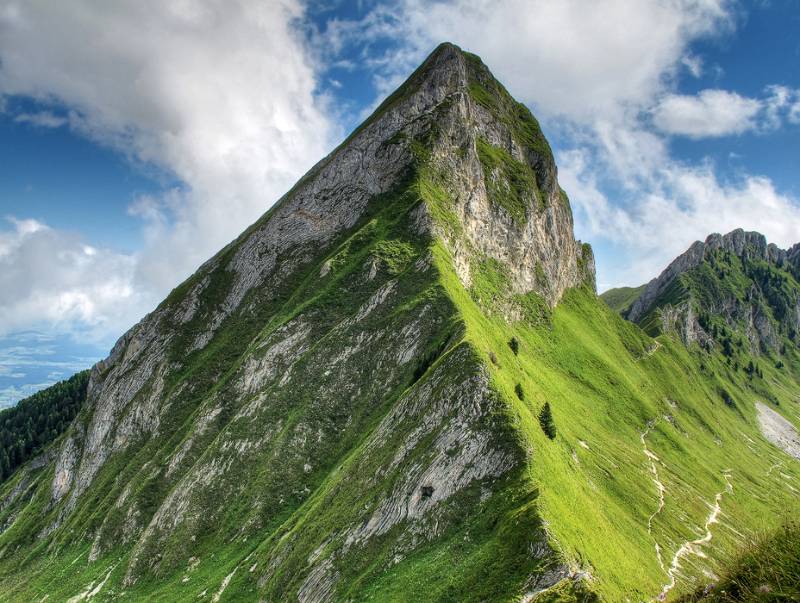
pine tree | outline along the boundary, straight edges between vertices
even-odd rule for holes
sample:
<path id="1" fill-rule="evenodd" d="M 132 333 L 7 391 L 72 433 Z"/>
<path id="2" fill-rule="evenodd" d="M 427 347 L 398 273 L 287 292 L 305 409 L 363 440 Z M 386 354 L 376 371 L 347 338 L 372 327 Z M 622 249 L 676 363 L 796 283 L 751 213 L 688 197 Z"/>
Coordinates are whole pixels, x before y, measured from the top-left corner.
<path id="1" fill-rule="evenodd" d="M 557 432 L 549 402 L 546 401 L 539 415 L 539 421 L 542 429 L 549 439 L 555 439 Z"/>
<path id="2" fill-rule="evenodd" d="M 514 354 L 514 355 L 518 355 L 519 351 L 519 341 L 516 337 L 513 337 L 509 340 L 508 344 Z"/>

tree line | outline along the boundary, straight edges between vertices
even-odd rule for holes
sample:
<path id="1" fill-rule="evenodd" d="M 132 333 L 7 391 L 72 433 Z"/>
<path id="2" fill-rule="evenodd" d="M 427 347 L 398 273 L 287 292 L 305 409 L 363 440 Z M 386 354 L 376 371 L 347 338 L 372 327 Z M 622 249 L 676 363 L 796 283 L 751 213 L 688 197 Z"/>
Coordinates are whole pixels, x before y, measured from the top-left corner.
<path id="1" fill-rule="evenodd" d="M 63 433 L 77 414 L 86 399 L 87 388 L 90 370 L 86 370 L 78 373 L 19 402 L 16 406 L 0 411 L 0 481 L 7 479 L 16 469 L 38 453 Z"/>

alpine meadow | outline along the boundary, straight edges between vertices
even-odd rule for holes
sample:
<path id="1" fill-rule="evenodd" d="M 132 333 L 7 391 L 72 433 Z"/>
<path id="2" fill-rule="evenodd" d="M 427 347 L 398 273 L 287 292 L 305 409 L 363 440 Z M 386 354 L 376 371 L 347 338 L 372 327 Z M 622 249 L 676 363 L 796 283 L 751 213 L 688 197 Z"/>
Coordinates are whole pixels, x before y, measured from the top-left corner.
<path id="1" fill-rule="evenodd" d="M 575 239 L 569 193 L 561 188 L 552 149 L 527 106 L 515 100 L 478 57 L 444 42 L 346 139 L 241 235 L 211 258 L 118 341 L 108 357 L 91 368 L 0 413 L 0 601 L 495 602 L 800 601 L 798 517 L 800 502 L 800 244 L 784 251 L 757 232 L 736 230 L 695 243 L 648 284 L 598 294 L 592 246 Z"/>

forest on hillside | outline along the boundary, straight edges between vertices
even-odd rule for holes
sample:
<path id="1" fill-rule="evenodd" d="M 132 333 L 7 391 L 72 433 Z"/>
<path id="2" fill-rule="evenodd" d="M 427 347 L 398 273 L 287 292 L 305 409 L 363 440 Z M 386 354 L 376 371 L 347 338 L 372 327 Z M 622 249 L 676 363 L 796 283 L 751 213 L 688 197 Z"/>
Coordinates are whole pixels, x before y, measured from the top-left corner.
<path id="1" fill-rule="evenodd" d="M 0 480 L 4 481 L 21 465 L 31 458 L 63 433 L 77 414 L 85 400 L 90 370 L 85 370 L 32 395 L 22 400 L 16 406 L 0 411 Z"/>

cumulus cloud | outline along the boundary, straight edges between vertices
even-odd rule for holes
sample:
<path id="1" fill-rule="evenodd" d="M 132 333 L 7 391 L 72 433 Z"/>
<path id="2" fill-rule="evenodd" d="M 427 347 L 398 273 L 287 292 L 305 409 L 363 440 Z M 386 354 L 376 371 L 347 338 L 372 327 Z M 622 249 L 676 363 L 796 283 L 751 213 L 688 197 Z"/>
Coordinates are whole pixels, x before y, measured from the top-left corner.
<path id="1" fill-rule="evenodd" d="M 702 240 L 712 232 L 728 232 L 736 228 L 760 231 L 770 241 L 786 248 L 799 241 L 797 227 L 800 222 L 800 203 L 794 198 L 778 191 L 769 179 L 761 176 L 745 175 L 736 182 L 724 184 L 719 181 L 711 163 L 689 166 L 668 159 L 644 181 L 639 189 L 612 201 L 606 192 L 608 185 L 601 178 L 601 174 L 616 177 L 615 167 L 604 160 L 602 151 L 587 149 L 565 151 L 559 155 L 560 179 L 563 187 L 569 191 L 576 217 L 578 234 L 596 243 L 609 243 L 616 246 L 625 260 L 621 265 L 598 265 L 598 281 L 609 286 L 640 284 L 657 275 L 675 257 L 687 249 L 694 240 Z"/>
<path id="2" fill-rule="evenodd" d="M 149 291 L 157 299 L 269 208 L 330 146 L 339 133 L 328 116 L 325 99 L 316 93 L 318 74 L 295 22 L 304 16 L 300 0 L 266 2 L 205 0 L 169 2 L 154 0 L 122 3 L 88 0 L 67 2 L 0 0 L 0 96 L 34 98 L 44 110 L 15 116 L 18 121 L 45 127 L 66 126 L 141 163 L 160 169 L 182 186 L 163 195 L 137 201 L 130 211 L 143 219 L 147 245 L 135 259 L 115 257 L 118 278 L 128 278 L 126 286 Z M 32 298 L 15 303 L 13 312 L 0 305 L 1 322 L 19 324 L 25 305 L 29 316 L 72 316 L 91 321 L 89 314 L 99 312 L 92 287 L 74 285 L 60 300 L 59 312 L 48 310 Z M 65 241 L 52 231 L 24 241 L 26 247 L 56 244 L 50 255 L 64 252 Z M 93 267 L 86 255 L 72 250 L 69 254 L 84 275 Z M 42 256 L 42 263 L 27 268 L 51 275 L 66 265 L 53 266 Z M 22 241 L 20 231 L 5 236 Z M 134 315 L 150 308 L 137 307 Z M 97 254 L 109 262 L 109 254 Z"/>
<path id="3" fill-rule="evenodd" d="M 534 105 L 539 114 L 565 116 L 576 120 L 591 121 L 598 115 L 609 117 L 623 113 L 629 106 L 645 106 L 675 74 L 690 42 L 700 36 L 714 34 L 732 27 L 732 18 L 726 0 L 668 0 L 657 2 L 629 2 L 625 0 L 582 1 L 508 0 L 501 2 L 490 0 L 404 0 L 398 3 L 379 5 L 363 20 L 356 22 L 335 21 L 326 33 L 332 48 L 347 48 L 352 45 L 370 47 L 376 40 L 387 39 L 403 42 L 372 58 L 382 93 L 389 90 L 420 61 L 425 52 L 440 41 L 449 40 L 480 55 L 517 97 Z"/>
<path id="4" fill-rule="evenodd" d="M 662 100 L 653 111 L 653 119 L 656 126 L 663 132 L 688 136 L 693 138 L 714 137 L 741 133 L 756 128 L 755 118 L 762 109 L 762 104 L 759 100 L 743 97 L 736 93 L 723 90 L 707 89 L 695 95 L 669 95 Z"/>
<path id="5" fill-rule="evenodd" d="M 46 325 L 66 332 L 79 330 L 83 337 L 105 338 L 109 333 L 118 333 L 137 318 L 143 302 L 152 302 L 132 287 L 135 257 L 92 247 L 77 236 L 52 229 L 37 221 L 7 218 L 6 227 L 0 231 L 0 333 Z"/>
<path id="6" fill-rule="evenodd" d="M 767 131 L 781 127 L 784 121 L 796 123 L 796 114 L 800 109 L 800 92 L 784 86 L 772 85 L 767 88 L 764 98 L 760 99 L 744 97 L 734 92 L 716 89 L 705 89 L 694 95 L 670 94 L 661 99 L 652 112 L 654 124 L 661 131 L 670 134 L 687 136 L 692 138 L 716 137 L 740 134 L 750 130 Z"/>

